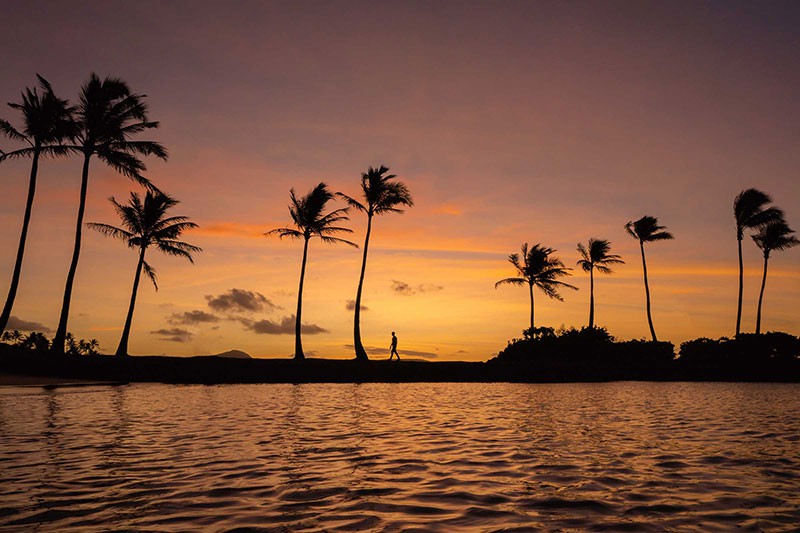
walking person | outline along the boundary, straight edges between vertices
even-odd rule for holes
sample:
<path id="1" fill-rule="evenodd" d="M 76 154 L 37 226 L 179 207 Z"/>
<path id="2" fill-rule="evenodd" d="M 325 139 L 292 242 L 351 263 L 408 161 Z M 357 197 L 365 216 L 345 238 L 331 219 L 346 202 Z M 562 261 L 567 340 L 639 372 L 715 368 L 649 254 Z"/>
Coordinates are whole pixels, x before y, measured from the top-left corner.
<path id="1" fill-rule="evenodd" d="M 396 336 L 394 330 L 392 333 L 392 338 L 390 348 L 390 356 L 389 360 L 393 360 L 391 359 L 395 356 L 397 356 L 397 360 L 399 361 L 400 359 L 399 355 L 397 351 L 397 346 L 398 340 Z"/>

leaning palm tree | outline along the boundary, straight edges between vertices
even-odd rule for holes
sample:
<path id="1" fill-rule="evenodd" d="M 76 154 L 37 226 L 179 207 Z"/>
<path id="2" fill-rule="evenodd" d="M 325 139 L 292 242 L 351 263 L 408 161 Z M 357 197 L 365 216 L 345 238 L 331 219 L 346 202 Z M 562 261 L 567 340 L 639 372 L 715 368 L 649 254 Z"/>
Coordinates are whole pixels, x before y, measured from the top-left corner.
<path id="1" fill-rule="evenodd" d="M 582 257 L 577 263 L 584 271 L 590 273 L 590 301 L 589 324 L 590 329 L 594 329 L 594 270 L 604 274 L 610 274 L 613 272 L 609 265 L 618 264 L 623 264 L 624 262 L 619 255 L 610 254 L 610 242 L 607 240 L 590 238 L 588 242 L 588 246 L 578 243 L 577 248 Z"/>
<path id="2" fill-rule="evenodd" d="M 761 227 L 758 233 L 751 236 L 756 244 L 763 252 L 764 261 L 763 274 L 758 303 L 756 326 L 756 334 L 760 334 L 761 330 L 761 318 L 762 304 L 767 274 L 768 260 L 772 251 L 782 251 L 800 244 L 800 241 L 793 235 L 794 231 L 790 229 L 786 222 L 782 220 L 777 220 Z"/>
<path id="3" fill-rule="evenodd" d="M 740 335 L 743 293 L 743 271 L 742 242 L 745 228 L 761 228 L 773 222 L 782 220 L 783 214 L 781 210 L 775 207 L 766 207 L 772 200 L 769 195 L 757 189 L 751 188 L 741 191 L 736 197 L 733 205 L 737 232 L 739 268 L 737 313 L 736 326 L 736 337 Z"/>
<path id="4" fill-rule="evenodd" d="M 159 143 L 152 141 L 133 141 L 132 137 L 146 130 L 158 127 L 158 122 L 148 121 L 145 95 L 132 94 L 126 83 L 121 80 L 108 77 L 101 81 L 94 72 L 81 89 L 79 103 L 75 114 L 79 129 L 75 136 L 76 145 L 72 147 L 73 151 L 83 156 L 82 178 L 73 254 L 67 278 L 59 322 L 52 344 L 52 353 L 63 354 L 73 285 L 80 253 L 83 220 L 86 203 L 90 162 L 94 155 L 117 171 L 146 187 L 154 188 L 142 174 L 146 168 L 139 156 L 154 155 L 162 159 L 167 160 L 167 150 Z"/>
<path id="5" fill-rule="evenodd" d="M 656 333 L 652 322 L 650 296 L 644 247 L 644 243 L 656 241 L 674 239 L 673 235 L 666 231 L 662 231 L 667 227 L 658 225 L 658 221 L 656 217 L 649 216 L 645 216 L 635 221 L 629 221 L 624 227 L 630 235 L 639 241 L 641 252 L 643 267 L 643 272 L 646 295 L 646 309 L 648 322 L 653 342 L 657 341 Z"/>
<path id="6" fill-rule="evenodd" d="M 533 288 L 537 287 L 551 299 L 564 300 L 558 292 L 558 288 L 567 288 L 577 290 L 575 286 L 559 281 L 558 278 L 570 275 L 570 268 L 565 267 L 562 261 L 552 255 L 556 250 L 537 244 L 528 249 L 528 243 L 524 243 L 521 247 L 521 254 L 514 253 L 509 255 L 508 260 L 515 268 L 518 276 L 503 279 L 495 283 L 495 289 L 501 285 L 508 284 L 521 286 L 528 285 L 530 300 L 530 329 L 534 329 L 534 293 Z"/>
<path id="7" fill-rule="evenodd" d="M 335 225 L 349 219 L 347 215 L 349 208 L 341 208 L 325 213 L 326 204 L 334 198 L 334 194 L 329 191 L 325 183 L 320 183 L 306 195 L 300 198 L 296 196 L 294 189 L 290 189 L 290 201 L 289 210 L 294 227 L 286 227 L 274 229 L 264 233 L 268 236 L 276 235 L 280 237 L 299 238 L 304 239 L 304 244 L 299 285 L 295 329 L 295 350 L 294 359 L 299 360 L 305 359 L 301 338 L 301 322 L 303 289 L 309 242 L 311 238 L 316 237 L 329 244 L 335 244 L 340 243 L 358 247 L 354 242 L 332 236 L 339 233 L 352 233 L 352 230 Z"/>
<path id="8" fill-rule="evenodd" d="M 139 255 L 128 312 L 120 341 L 116 353 L 117 357 L 128 355 L 128 343 L 138 288 L 142 271 L 147 275 L 157 291 L 156 271 L 145 261 L 145 253 L 150 246 L 164 253 L 185 258 L 193 263 L 192 253 L 201 252 L 200 248 L 178 240 L 184 231 L 198 226 L 184 216 L 167 217 L 166 212 L 180 202 L 159 191 L 148 191 L 143 202 L 139 194 L 132 192 L 128 204 L 122 205 L 112 197 L 110 200 L 122 223 L 122 228 L 100 223 L 88 223 L 89 227 L 109 236 L 120 239 L 131 248 L 138 250 Z"/>
<path id="9" fill-rule="evenodd" d="M 42 94 L 35 88 L 26 88 L 22 95 L 22 103 L 8 103 L 11 108 L 22 112 L 24 125 L 21 131 L 16 129 L 7 121 L 0 119 L 0 132 L 12 140 L 25 142 L 29 146 L 10 152 L 0 152 L 0 162 L 11 158 L 32 157 L 27 198 L 22 227 L 14 268 L 7 298 L 0 319 L 0 332 L 4 331 L 10 318 L 19 283 L 35 192 L 40 155 L 58 156 L 66 154 L 66 148 L 61 144 L 75 132 L 75 124 L 72 118 L 73 108 L 69 106 L 68 101 L 57 97 L 48 81 L 37 74 Z"/>
<path id="10" fill-rule="evenodd" d="M 361 180 L 363 203 L 341 193 L 336 194 L 343 199 L 352 207 L 367 214 L 368 220 L 363 250 L 362 262 L 355 303 L 354 328 L 354 347 L 357 359 L 367 361 L 368 357 L 361 340 L 360 323 L 360 316 L 363 285 L 367 260 L 368 249 L 373 216 L 388 213 L 403 213 L 398 205 L 413 206 L 413 201 L 407 186 L 401 182 L 395 181 L 396 176 L 388 173 L 390 169 L 382 165 L 376 169 L 369 167 L 367 173 L 362 173 Z"/>

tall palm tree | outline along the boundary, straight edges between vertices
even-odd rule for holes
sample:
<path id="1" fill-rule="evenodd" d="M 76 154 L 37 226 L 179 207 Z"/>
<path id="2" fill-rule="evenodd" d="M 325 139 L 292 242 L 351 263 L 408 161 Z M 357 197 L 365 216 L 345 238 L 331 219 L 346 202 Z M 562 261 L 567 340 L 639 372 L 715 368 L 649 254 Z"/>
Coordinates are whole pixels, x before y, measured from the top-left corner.
<path id="1" fill-rule="evenodd" d="M 26 157 L 32 158 L 28 192 L 21 233 L 14 268 L 7 298 L 0 317 L 0 332 L 4 331 L 10 318 L 19 283 L 35 192 L 40 155 L 56 156 L 63 155 L 68 151 L 61 143 L 75 133 L 75 124 L 72 118 L 73 108 L 69 106 L 68 101 L 59 98 L 54 94 L 51 84 L 44 78 L 37 74 L 42 94 L 35 88 L 26 88 L 22 95 L 22 103 L 8 103 L 11 108 L 22 112 L 24 125 L 21 131 L 16 129 L 7 121 L 0 119 L 0 132 L 12 140 L 25 142 L 29 146 L 10 152 L 0 152 L 0 162 L 8 159 Z"/>
<path id="2" fill-rule="evenodd" d="M 72 150 L 83 156 L 81 187 L 73 254 L 67 278 L 59 322 L 52 344 L 52 353 L 63 354 L 73 285 L 80 253 L 82 228 L 86 202 L 90 162 L 94 156 L 129 178 L 152 189 L 151 183 L 141 174 L 146 168 L 139 156 L 154 155 L 162 159 L 167 160 L 167 150 L 160 144 L 153 141 L 133 141 L 132 137 L 146 130 L 158 127 L 158 122 L 148 121 L 145 95 L 132 94 L 126 83 L 120 79 L 107 77 L 102 81 L 94 72 L 81 89 L 79 103 L 75 114 L 79 129 L 75 136 L 76 143 Z"/>
<path id="3" fill-rule="evenodd" d="M 761 228 L 773 222 L 783 219 L 783 214 L 781 210 L 775 207 L 766 207 L 772 200 L 769 195 L 757 189 L 751 188 L 742 191 L 736 196 L 733 206 L 737 232 L 739 269 L 736 329 L 736 337 L 740 335 L 741 325 L 743 290 L 743 271 L 742 242 L 745 228 Z"/>
<path id="4" fill-rule="evenodd" d="M 495 283 L 495 288 L 505 284 L 523 286 L 527 284 L 529 288 L 530 303 L 531 307 L 530 314 L 530 328 L 534 329 L 534 286 L 538 288 L 551 299 L 564 300 L 558 292 L 559 288 L 579 289 L 577 287 L 558 280 L 557 278 L 572 275 L 568 272 L 573 269 L 565 267 L 562 261 L 552 255 L 556 250 L 537 244 L 529 248 L 527 242 L 521 246 L 521 254 L 514 253 L 509 255 L 508 260 L 517 270 L 517 276 L 503 279 Z"/>
<path id="5" fill-rule="evenodd" d="M 756 334 L 760 334 L 761 330 L 761 318 L 762 304 L 767 274 L 768 261 L 770 256 L 771 251 L 782 251 L 800 244 L 800 241 L 793 235 L 794 231 L 790 229 L 786 222 L 782 220 L 777 220 L 761 227 L 758 233 L 751 236 L 756 244 L 763 252 L 764 262 L 763 274 L 758 303 L 756 326 Z"/>
<path id="6" fill-rule="evenodd" d="M 264 233 L 268 236 L 276 235 L 280 237 L 299 238 L 304 239 L 304 244 L 299 285 L 295 330 L 295 350 L 294 359 L 299 360 L 305 359 L 301 338 L 301 322 L 303 289 L 309 242 L 311 238 L 318 237 L 325 243 L 332 244 L 340 243 L 358 247 L 355 243 L 333 236 L 339 233 L 353 233 L 350 229 L 335 225 L 348 220 L 347 214 L 350 208 L 341 208 L 325 213 L 327 203 L 334 198 L 334 194 L 329 191 L 325 183 L 321 182 L 305 196 L 298 198 L 294 190 L 290 189 L 290 198 L 289 211 L 294 227 L 286 227 L 274 229 Z"/>
<path id="7" fill-rule="evenodd" d="M 657 341 L 656 333 L 652 322 L 650 296 L 644 247 L 644 242 L 650 242 L 674 239 L 673 235 L 666 231 L 662 231 L 667 227 L 658 225 L 658 221 L 656 217 L 646 215 L 635 221 L 629 221 L 624 227 L 630 235 L 639 241 L 643 266 L 643 272 L 646 295 L 646 309 L 648 322 L 653 342 Z"/>
<path id="8" fill-rule="evenodd" d="M 184 216 L 166 217 L 166 212 L 180 202 L 159 191 L 147 191 L 143 203 L 140 195 L 132 191 L 128 204 L 122 205 L 112 197 L 110 200 L 122 223 L 122 228 L 100 223 L 89 223 L 88 226 L 108 236 L 120 239 L 131 248 L 138 249 L 139 255 L 128 312 L 120 341 L 116 353 L 117 357 L 128 355 L 128 342 L 140 278 L 143 270 L 158 291 L 156 272 L 145 260 L 145 253 L 150 246 L 164 253 L 185 258 L 193 263 L 192 253 L 201 252 L 200 248 L 178 240 L 184 231 L 198 226 Z"/>
<path id="9" fill-rule="evenodd" d="M 593 274 L 595 269 L 599 272 L 605 274 L 610 274 L 613 272 L 609 265 L 618 264 L 623 264 L 624 262 L 619 255 L 610 254 L 610 242 L 607 240 L 590 238 L 588 242 L 588 246 L 578 243 L 577 248 L 582 257 L 577 263 L 582 269 L 590 274 L 590 301 L 589 324 L 590 329 L 594 329 L 594 281 Z"/>
<path id="10" fill-rule="evenodd" d="M 341 193 L 336 194 L 343 199 L 352 207 L 367 214 L 368 221 L 363 249 L 362 262 L 355 304 L 354 327 L 354 347 L 357 360 L 367 360 L 368 356 L 362 343 L 360 328 L 360 318 L 362 294 L 373 216 L 389 213 L 400 213 L 404 211 L 396 206 L 413 206 L 413 200 L 406 185 L 396 180 L 396 176 L 388 173 L 390 169 L 382 165 L 376 169 L 369 167 L 367 172 L 361 174 L 361 184 L 363 203 Z"/>

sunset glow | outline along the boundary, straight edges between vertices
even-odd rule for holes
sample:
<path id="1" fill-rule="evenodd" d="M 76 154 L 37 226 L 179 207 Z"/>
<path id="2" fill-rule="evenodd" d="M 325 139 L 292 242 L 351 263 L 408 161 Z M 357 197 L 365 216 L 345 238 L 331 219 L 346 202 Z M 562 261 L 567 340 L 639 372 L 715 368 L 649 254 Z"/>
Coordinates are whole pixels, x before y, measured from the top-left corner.
<path id="1" fill-rule="evenodd" d="M 234 10 L 222 3 L 89 3 L 78 13 L 68 3 L 4 2 L 0 44 L 7 53 L 0 82 L 0 102 L 17 101 L 21 90 L 45 75 L 60 97 L 76 101 L 78 89 L 91 72 L 124 78 L 135 93 L 146 94 L 150 117 L 161 125 L 146 135 L 169 148 L 168 162 L 148 158 L 146 177 L 181 202 L 174 210 L 200 225 L 182 238 L 203 249 L 193 264 L 164 255 L 148 258 L 158 271 L 160 291 L 141 285 L 130 342 L 130 354 L 198 355 L 238 349 L 257 357 L 291 357 L 302 242 L 265 238 L 265 231 L 288 224 L 289 188 L 303 194 L 323 180 L 334 191 L 357 196 L 361 172 L 384 163 L 411 190 L 415 206 L 374 220 L 361 316 L 363 343 L 374 358 L 386 358 L 392 330 L 409 359 L 486 360 L 527 327 L 529 307 L 526 289 L 493 285 L 513 273 L 505 258 L 526 242 L 551 246 L 574 275 L 565 280 L 579 287 L 561 302 L 536 294 L 537 323 L 554 327 L 586 326 L 590 280 L 577 266 L 576 244 L 592 237 L 607 239 L 626 263 L 595 277 L 595 321 L 621 340 L 648 337 L 639 244 L 625 232 L 624 223 L 647 214 L 657 217 L 676 238 L 647 246 L 654 324 L 660 339 L 676 343 L 700 336 L 733 336 L 736 316 L 737 254 L 732 202 L 738 191 L 754 186 L 770 194 L 793 228 L 800 227 L 800 46 L 798 9 L 790 3 L 675 4 L 667 2 L 597 4 L 571 3 L 372 3 L 240 2 Z M 80 157 L 42 161 L 22 279 L 13 315 L 48 333 L 56 327 L 71 250 L 80 178 Z M 305 351 L 311 357 L 352 358 L 353 311 L 362 251 L 311 241 L 304 294 Z M 68 327 L 79 338 L 98 338 L 103 352 L 113 352 L 124 324 L 137 253 L 86 230 Z M 800 335 L 800 246 L 771 256 L 761 327 Z M 24 207 L 30 160 L 0 163 L 0 295 L 8 290 Z M 123 200 L 138 185 L 93 160 L 86 222 L 117 223 L 108 196 Z M 743 331 L 753 331 L 763 258 L 747 232 L 744 240 L 745 276 Z M 363 243 L 367 217 L 352 211 L 349 224 L 354 242 Z M 15 111 L 3 106 L 0 117 L 16 124 Z M 12 141 L 1 139 L 0 150 L 14 149 Z"/>

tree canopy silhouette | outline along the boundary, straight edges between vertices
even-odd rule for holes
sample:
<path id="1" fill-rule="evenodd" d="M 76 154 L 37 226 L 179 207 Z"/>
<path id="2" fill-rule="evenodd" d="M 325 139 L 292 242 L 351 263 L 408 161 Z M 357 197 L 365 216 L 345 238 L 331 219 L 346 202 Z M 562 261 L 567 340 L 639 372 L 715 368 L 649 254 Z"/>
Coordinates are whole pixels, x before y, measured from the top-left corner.
<path id="1" fill-rule="evenodd" d="M 625 229 L 631 236 L 639 241 L 643 266 L 643 273 L 646 295 L 646 307 L 648 323 L 653 341 L 657 341 L 656 333 L 652 321 L 650 295 L 645 254 L 644 247 L 644 243 L 665 240 L 670 240 L 674 238 L 671 233 L 664 231 L 667 227 L 658 225 L 658 221 L 656 217 L 646 215 L 635 221 L 626 222 Z"/>
<path id="2" fill-rule="evenodd" d="M 413 206 L 413 200 L 406 185 L 396 180 L 396 175 L 388 174 L 389 168 L 382 165 L 376 169 L 369 167 L 367 172 L 361 175 L 362 202 L 342 193 L 336 193 L 339 197 L 345 200 L 349 206 L 366 214 L 368 218 L 361 268 L 355 303 L 354 324 L 354 347 L 357 360 L 367 360 L 368 356 L 361 340 L 360 319 L 362 295 L 373 216 L 404 211 L 397 206 Z"/>
<path id="3" fill-rule="evenodd" d="M 521 254 L 513 253 L 509 255 L 508 260 L 515 268 L 517 272 L 517 277 L 505 278 L 495 283 L 495 288 L 505 284 L 523 286 L 528 284 L 530 301 L 530 329 L 534 329 L 534 292 L 532 288 L 536 287 L 551 299 L 563 300 L 559 292 L 559 288 L 567 288 L 577 290 L 577 287 L 558 280 L 561 277 L 570 276 L 570 268 L 565 267 L 562 261 L 552 255 L 556 250 L 536 244 L 529 248 L 527 243 L 523 243 L 521 247 Z"/>
<path id="4" fill-rule="evenodd" d="M 590 238 L 586 247 L 581 243 L 577 243 L 577 249 L 580 253 L 582 258 L 577 263 L 584 271 L 589 273 L 590 277 L 590 297 L 589 328 L 594 328 L 594 270 L 607 275 L 613 272 L 609 265 L 625 263 L 620 256 L 610 253 L 610 242 L 607 240 Z"/>
<path id="5" fill-rule="evenodd" d="M 88 223 L 89 227 L 111 237 L 122 240 L 131 248 L 138 249 L 139 255 L 128 312 L 120 341 L 116 353 L 117 357 L 128 355 L 128 343 L 138 288 L 142 271 L 147 275 L 157 290 L 156 272 L 145 260 L 145 255 L 148 248 L 153 247 L 166 254 L 185 258 L 193 263 L 192 253 L 201 252 L 200 248 L 178 240 L 185 230 L 198 227 L 185 216 L 166 217 L 168 211 L 180 202 L 159 191 L 147 191 L 143 203 L 140 195 L 132 191 L 128 204 L 119 204 L 112 196 L 110 200 L 122 224 L 122 228 L 100 223 Z"/>
<path id="6" fill-rule="evenodd" d="M 782 251 L 800 244 L 800 241 L 793 235 L 795 232 L 789 228 L 788 224 L 784 220 L 778 219 L 761 226 L 759 232 L 752 237 L 756 244 L 762 251 L 764 260 L 763 273 L 758 303 L 756 325 L 756 334 L 761 334 L 761 325 L 762 305 L 766 282 L 769 257 L 772 251 Z"/>
<path id="7" fill-rule="evenodd" d="M 325 183 L 321 182 L 305 196 L 298 198 L 294 190 L 290 189 L 290 198 L 289 211 L 294 227 L 284 227 L 271 230 L 264 234 L 268 236 L 276 235 L 282 238 L 303 239 L 304 243 L 298 294 L 295 330 L 295 350 L 294 359 L 299 360 L 306 359 L 302 348 L 301 331 L 302 304 L 304 279 L 308 253 L 308 247 L 310 239 L 317 237 L 327 244 L 346 244 L 357 248 L 356 243 L 334 236 L 341 233 L 353 233 L 350 229 L 337 225 L 349 219 L 347 215 L 349 208 L 341 208 L 325 213 L 328 202 L 334 198 L 334 194 L 329 191 Z"/>
<path id="8" fill-rule="evenodd" d="M 152 155 L 167 160 L 167 150 L 160 144 L 153 141 L 136 141 L 131 139 L 144 131 L 158 127 L 158 122 L 148 121 L 147 107 L 144 101 L 145 95 L 132 94 L 126 83 L 120 79 L 107 77 L 103 81 L 93 72 L 88 81 L 83 85 L 75 115 L 78 129 L 74 137 L 76 143 L 70 149 L 83 156 L 81 187 L 73 254 L 67 278 L 59 321 L 52 347 L 53 353 L 62 354 L 66 335 L 73 284 L 80 254 L 82 229 L 87 195 L 90 160 L 95 156 L 118 172 L 149 188 L 154 186 L 141 174 L 146 168 L 140 157 Z"/>
<path id="9" fill-rule="evenodd" d="M 10 159 L 28 157 L 32 159 L 26 204 L 15 264 L 7 298 L 0 316 L 0 332 L 5 330 L 10 318 L 20 279 L 29 226 L 35 194 L 40 156 L 61 156 L 69 153 L 63 142 L 75 134 L 75 124 L 72 117 L 74 108 L 70 107 L 68 101 L 57 97 L 54 93 L 51 84 L 44 78 L 37 74 L 39 88 L 27 88 L 22 92 L 22 103 L 8 103 L 8 106 L 22 113 L 24 127 L 20 130 L 15 128 L 7 121 L 0 118 L 0 132 L 10 139 L 25 143 L 29 146 L 9 152 L 0 151 L 0 162 Z"/>
<path id="10" fill-rule="evenodd" d="M 773 222 L 783 220 L 783 214 L 781 210 L 775 207 L 766 207 L 772 200 L 768 194 L 756 189 L 750 188 L 740 192 L 734 200 L 733 207 L 737 233 L 739 272 L 736 329 L 736 336 L 740 336 L 741 325 L 743 290 L 743 272 L 742 241 L 745 229 L 761 228 Z"/>

